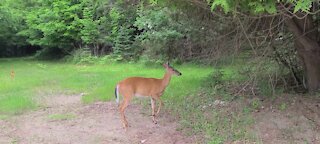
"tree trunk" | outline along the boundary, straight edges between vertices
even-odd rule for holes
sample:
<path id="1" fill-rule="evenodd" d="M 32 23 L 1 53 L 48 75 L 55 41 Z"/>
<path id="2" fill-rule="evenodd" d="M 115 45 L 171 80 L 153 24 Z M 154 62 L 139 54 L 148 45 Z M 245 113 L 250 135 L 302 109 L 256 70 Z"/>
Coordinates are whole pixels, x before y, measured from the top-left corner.
<path id="1" fill-rule="evenodd" d="M 319 90 L 320 86 L 320 48 L 318 40 L 318 33 L 317 29 L 312 22 L 312 20 L 311 16 L 306 16 L 306 17 L 302 19 L 294 18 L 290 18 L 286 20 L 286 24 L 291 32 L 294 34 L 295 38 L 294 45 L 297 50 L 299 58 L 300 58 L 303 65 L 305 71 L 305 75 L 307 78 L 307 84 L 309 92 L 313 92 Z"/>

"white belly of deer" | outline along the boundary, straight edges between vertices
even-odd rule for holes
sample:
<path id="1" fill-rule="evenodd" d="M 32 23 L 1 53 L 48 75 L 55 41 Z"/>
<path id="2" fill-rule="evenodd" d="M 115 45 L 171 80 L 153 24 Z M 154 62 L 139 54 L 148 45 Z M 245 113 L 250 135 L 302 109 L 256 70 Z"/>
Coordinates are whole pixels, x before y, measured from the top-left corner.
<path id="1" fill-rule="evenodd" d="M 136 93 L 135 95 L 134 93 L 134 96 L 140 98 L 147 97 L 147 96 Z"/>

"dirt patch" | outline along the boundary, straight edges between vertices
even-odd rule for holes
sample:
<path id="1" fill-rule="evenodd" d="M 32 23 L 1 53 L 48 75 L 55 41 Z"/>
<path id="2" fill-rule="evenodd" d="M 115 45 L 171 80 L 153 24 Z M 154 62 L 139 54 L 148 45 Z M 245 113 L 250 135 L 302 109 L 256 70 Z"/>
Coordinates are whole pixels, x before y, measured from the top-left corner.
<path id="1" fill-rule="evenodd" d="M 100 102 L 88 105 L 81 104 L 80 99 L 81 95 L 65 96 L 62 95 L 42 100 L 47 103 L 47 106 L 41 109 L 18 116 L 13 117 L 7 120 L 0 120 L 0 143 L 44 143 L 83 143 L 88 144 L 92 143 L 113 144 L 124 144 L 131 143 L 136 144 L 140 143 L 149 144 L 182 144 L 193 143 L 192 138 L 186 137 L 176 130 L 178 125 L 175 122 L 166 120 L 165 115 L 160 116 L 158 119 L 159 124 L 156 125 L 152 123 L 152 118 L 137 105 L 130 105 L 127 109 L 126 113 L 130 126 L 128 131 L 124 131 L 121 124 L 116 104 L 113 102 Z"/>
<path id="2" fill-rule="evenodd" d="M 41 99 L 42 103 L 46 103 L 40 109 L 4 120 L 0 120 L 0 143 L 23 143 L 36 144 L 41 143 L 45 144 L 60 143 L 71 143 L 88 144 L 92 143 L 111 144 L 137 144 L 141 143 L 148 144 L 181 144 L 196 143 L 195 137 L 187 137 L 176 130 L 178 127 L 176 121 L 171 117 L 163 113 L 159 116 L 157 125 L 153 124 L 150 116 L 150 111 L 144 111 L 138 104 L 131 104 L 127 109 L 126 114 L 130 126 L 128 131 L 124 131 L 121 124 L 118 111 L 117 106 L 114 102 L 98 102 L 93 104 L 85 105 L 81 104 L 81 95 L 59 95 Z M 275 99 L 261 100 L 261 104 L 259 109 L 252 113 L 255 123 L 249 128 L 252 133 L 256 134 L 258 143 L 273 144 L 306 143 L 315 144 L 320 143 L 320 100 L 315 97 L 307 97 L 287 95 L 285 96 L 280 96 Z M 221 107 L 232 110 L 241 107 L 241 103 L 234 103 Z M 234 141 L 230 143 L 251 143 L 244 141 Z"/>
<path id="3" fill-rule="evenodd" d="M 263 102 L 263 109 L 256 113 L 254 113 L 254 117 L 256 122 L 253 129 L 257 134 L 262 143 L 269 144 L 279 143 L 283 144 L 300 143 L 306 143 L 315 144 L 320 143 L 320 131 L 319 127 L 320 121 L 319 114 L 319 99 L 315 97 L 307 97 L 292 95 L 285 95 L 279 97 L 276 99 Z"/>

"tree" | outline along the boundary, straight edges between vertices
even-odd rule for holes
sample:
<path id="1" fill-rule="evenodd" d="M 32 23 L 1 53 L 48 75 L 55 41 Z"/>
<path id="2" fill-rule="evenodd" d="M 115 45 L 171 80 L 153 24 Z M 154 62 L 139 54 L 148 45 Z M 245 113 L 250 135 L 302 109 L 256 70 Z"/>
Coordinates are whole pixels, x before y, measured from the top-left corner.
<path id="1" fill-rule="evenodd" d="M 92 45 L 92 54 L 96 56 L 98 55 L 98 48 L 99 38 L 100 33 L 98 30 L 99 20 L 95 20 L 93 16 L 94 12 L 92 4 L 89 1 L 85 3 L 86 7 L 83 10 L 83 18 L 79 19 L 80 22 L 83 26 L 80 32 L 81 34 L 81 38 L 85 45 L 86 44 L 88 46 Z"/>
<path id="2" fill-rule="evenodd" d="M 27 28 L 19 32 L 19 35 L 27 37 L 27 40 L 30 44 L 39 46 L 45 48 L 42 50 L 58 50 L 67 53 L 73 50 L 77 46 L 81 44 L 81 39 L 80 30 L 82 26 L 81 22 L 76 20 L 82 15 L 82 4 L 78 1 L 73 2 L 68 0 L 55 0 L 43 2 L 39 1 L 37 5 L 32 8 L 35 8 L 26 15 L 26 20 Z"/>
<path id="3" fill-rule="evenodd" d="M 0 57 L 3 56 L 19 56 L 25 54 L 27 50 L 25 46 L 28 45 L 25 41 L 25 38 L 18 35 L 16 33 L 23 29 L 25 26 L 23 18 L 25 16 L 24 12 L 28 10 L 26 8 L 26 5 L 31 5 L 32 1 L 27 2 L 22 0 L 15 1 L 13 0 L 2 0 L 0 4 L 0 25 L 1 29 L 0 30 Z"/>
<path id="4" fill-rule="evenodd" d="M 264 17 L 280 16 L 285 24 L 289 30 L 295 37 L 294 46 L 298 53 L 300 59 L 304 68 L 305 74 L 307 78 L 307 87 L 310 92 L 316 91 L 320 89 L 320 37 L 319 26 L 318 24 L 320 19 L 319 12 L 320 8 L 319 6 L 319 2 L 312 0 L 279 0 L 281 1 L 267 0 L 256 1 L 248 0 L 207 0 L 208 3 L 212 10 L 218 10 L 222 9 L 226 13 L 232 13 L 238 16 L 245 15 Z"/>
<path id="5" fill-rule="evenodd" d="M 138 29 L 138 30 L 143 31 L 137 38 L 141 45 L 145 50 L 144 52 L 148 59 L 157 61 L 158 60 L 162 61 L 171 60 L 178 57 L 178 53 L 181 54 L 181 51 L 185 51 L 181 46 L 181 44 L 179 43 L 186 32 L 182 31 L 188 28 L 182 24 L 178 22 L 173 19 L 173 16 L 178 12 L 171 11 L 167 8 L 151 7 L 147 8 L 141 7 L 138 12 L 138 16 L 134 24 Z"/>

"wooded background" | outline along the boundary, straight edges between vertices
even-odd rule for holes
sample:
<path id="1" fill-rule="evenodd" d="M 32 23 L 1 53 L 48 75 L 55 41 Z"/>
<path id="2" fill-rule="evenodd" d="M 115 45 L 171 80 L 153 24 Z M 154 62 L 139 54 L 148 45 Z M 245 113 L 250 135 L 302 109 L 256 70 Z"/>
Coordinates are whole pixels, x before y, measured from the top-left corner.
<path id="1" fill-rule="evenodd" d="M 270 74 L 270 83 L 280 84 L 298 91 L 304 90 L 315 91 L 320 89 L 320 27 L 319 2 L 311 0 L 283 0 L 278 1 L 268 0 L 255 1 L 251 0 L 152 0 L 145 1 L 133 0 L 2 0 L 0 4 L 0 57 L 15 57 L 32 55 L 39 59 L 64 59 L 74 61 L 88 61 L 96 57 L 105 57 L 117 61 L 146 61 L 161 62 L 169 60 L 177 63 L 190 62 L 196 62 L 206 64 L 216 64 L 221 61 L 229 63 L 239 59 L 246 61 L 250 60 L 257 65 L 253 68 L 249 67 L 246 72 L 254 73 L 265 70 L 266 63 L 277 63 L 281 73 Z M 253 81 L 257 81 L 257 75 L 251 76 Z"/>

